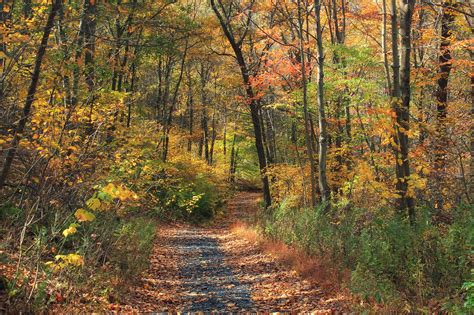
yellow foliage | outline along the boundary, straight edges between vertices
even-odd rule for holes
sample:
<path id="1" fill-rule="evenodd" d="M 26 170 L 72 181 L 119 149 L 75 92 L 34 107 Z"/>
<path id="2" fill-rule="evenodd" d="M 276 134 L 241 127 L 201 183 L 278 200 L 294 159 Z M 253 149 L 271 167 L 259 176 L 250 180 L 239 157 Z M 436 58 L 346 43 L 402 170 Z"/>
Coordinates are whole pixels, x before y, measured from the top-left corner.
<path id="1" fill-rule="evenodd" d="M 86 201 L 86 204 L 90 209 L 95 211 L 99 209 L 101 205 L 101 201 L 97 198 L 90 198 L 90 199 Z"/>
<path id="2" fill-rule="evenodd" d="M 48 266 L 51 268 L 55 271 L 58 271 L 67 267 L 82 267 L 84 264 L 84 259 L 81 255 L 74 253 L 70 253 L 72 254 L 62 255 L 56 255 L 55 257 L 55 261 L 49 261 L 44 264 Z"/>
<path id="3" fill-rule="evenodd" d="M 116 185 L 112 183 L 109 183 L 101 190 L 106 193 L 113 199 L 117 198 L 121 200 L 121 201 L 130 200 L 134 200 L 138 199 L 138 195 L 124 186 L 122 185 Z"/>
<path id="4" fill-rule="evenodd" d="M 95 219 L 95 215 L 92 213 L 86 210 L 81 208 L 81 209 L 76 210 L 75 215 L 76 219 L 80 222 L 83 222 L 92 221 Z"/>
<path id="5" fill-rule="evenodd" d="M 67 236 L 72 235 L 76 233 L 77 231 L 77 227 L 79 227 L 79 225 L 75 223 L 73 223 L 66 229 L 61 233 L 65 236 L 63 237 L 69 237 Z"/>

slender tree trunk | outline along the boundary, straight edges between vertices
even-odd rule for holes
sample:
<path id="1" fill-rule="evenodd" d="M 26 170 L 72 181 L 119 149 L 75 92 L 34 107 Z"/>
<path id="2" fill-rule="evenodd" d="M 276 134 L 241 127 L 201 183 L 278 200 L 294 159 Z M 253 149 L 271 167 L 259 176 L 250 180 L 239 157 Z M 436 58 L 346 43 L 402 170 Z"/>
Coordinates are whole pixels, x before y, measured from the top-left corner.
<path id="1" fill-rule="evenodd" d="M 9 149 L 7 152 L 0 177 L 0 191 L 4 188 L 6 180 L 9 174 L 10 169 L 16 153 L 17 148 L 23 133 L 32 108 L 37 88 L 41 70 L 41 66 L 46 50 L 50 33 L 54 25 L 54 19 L 62 4 L 62 0 L 54 0 L 44 29 L 42 39 L 36 55 L 35 63 L 23 110 L 22 115 L 15 130 L 15 133 Z"/>
<path id="2" fill-rule="evenodd" d="M 22 11 L 23 9 L 23 14 L 25 18 L 26 19 L 30 18 L 32 14 L 32 0 L 23 0 L 23 6 Z"/>
<path id="3" fill-rule="evenodd" d="M 206 161 L 209 165 L 209 136 L 207 110 L 203 104 L 203 107 L 201 115 L 201 124 L 202 134 L 203 144 L 204 156 Z"/>
<path id="4" fill-rule="evenodd" d="M 401 46 L 400 86 L 401 90 L 401 103 L 398 107 L 400 112 L 397 115 L 399 145 L 400 149 L 400 155 L 403 180 L 401 183 L 401 196 L 399 206 L 400 209 L 406 209 L 412 225 L 415 221 L 414 202 L 413 196 L 409 195 L 408 188 L 408 182 L 410 178 L 410 169 L 408 153 L 409 151 L 409 145 L 408 132 L 410 127 L 409 120 L 409 112 L 411 96 L 410 83 L 411 83 L 410 74 L 411 40 L 411 29 L 415 0 L 400 0 L 400 24 Z"/>
<path id="5" fill-rule="evenodd" d="M 209 138 L 208 115 L 207 108 L 208 104 L 208 100 L 206 88 L 206 85 L 210 78 L 210 69 L 205 66 L 204 61 L 201 65 L 201 71 L 200 76 L 201 82 L 201 108 L 202 106 L 201 115 L 201 125 L 203 145 L 204 155 L 206 163 L 209 164 L 210 159 L 209 158 Z"/>
<path id="6" fill-rule="evenodd" d="M 277 157 L 278 159 L 277 152 L 276 136 L 275 127 L 273 121 L 273 111 L 271 110 L 266 110 L 268 125 L 267 129 L 269 133 L 270 142 L 270 146 L 272 158 L 272 159 L 276 164 L 278 162 Z"/>
<path id="7" fill-rule="evenodd" d="M 177 104 L 177 100 L 179 89 L 182 79 L 184 71 L 187 54 L 188 50 L 189 38 L 186 38 L 184 50 L 181 62 L 179 75 L 175 87 L 172 100 L 169 111 L 169 113 L 164 126 L 164 131 L 163 154 L 163 161 L 166 161 L 167 159 L 169 147 L 169 135 L 172 125 L 172 119 L 174 110 Z"/>
<path id="8" fill-rule="evenodd" d="M 391 104 L 392 110 L 396 116 L 396 120 L 394 123 L 394 131 L 392 136 L 393 142 L 393 148 L 395 156 L 396 186 L 396 192 L 400 196 L 397 200 L 397 206 L 399 209 L 404 208 L 406 190 L 404 187 L 404 175 L 402 166 L 403 162 L 401 158 L 399 135 L 400 133 L 400 124 L 399 126 L 400 114 L 401 91 L 400 84 L 400 58 L 398 44 L 399 37 L 398 18 L 398 10 L 396 2 L 398 0 L 391 0 L 391 29 L 392 59 L 392 85 L 391 98 L 392 96 Z"/>
<path id="9" fill-rule="evenodd" d="M 216 124 L 215 113 L 215 109 L 214 109 L 212 117 L 211 128 L 212 126 L 211 138 L 211 142 L 209 156 L 209 165 L 212 165 L 214 161 L 213 162 L 214 153 L 214 149 L 216 137 Z"/>
<path id="10" fill-rule="evenodd" d="M 70 55 L 70 51 L 66 43 L 66 34 L 65 30 L 63 26 L 64 14 L 64 5 L 61 6 L 58 12 L 57 27 L 57 44 L 61 47 L 63 54 L 63 60 L 69 61 Z M 67 72 L 62 75 L 62 83 L 64 91 L 63 103 L 65 107 L 69 107 L 72 103 L 72 99 L 70 78 Z"/>
<path id="11" fill-rule="evenodd" d="M 299 25 L 298 30 L 299 48 L 301 59 L 301 82 L 303 90 L 303 109 L 304 115 L 305 137 L 306 147 L 308 158 L 310 165 L 310 174 L 311 196 L 311 206 L 315 208 L 317 204 L 316 173 L 316 166 L 313 153 L 313 147 L 311 141 L 311 131 L 309 119 L 308 103 L 307 90 L 307 86 L 305 56 L 305 50 L 303 40 L 303 28 L 302 11 L 302 7 L 301 0 L 298 0 L 298 23 Z"/>
<path id="12" fill-rule="evenodd" d="M 132 104 L 135 100 L 133 96 L 133 95 L 135 91 L 136 71 L 136 61 L 134 60 L 131 67 L 131 76 L 130 91 L 132 95 L 132 97 L 129 101 L 128 104 L 127 123 L 127 127 L 128 129 L 131 125 L 132 109 Z"/>
<path id="13" fill-rule="evenodd" d="M 88 90 L 88 95 L 86 103 L 89 104 L 89 131 L 91 134 L 93 129 L 92 116 L 93 111 L 95 96 L 95 67 L 94 63 L 95 51 L 95 42 L 96 20 L 96 6 L 95 1 L 88 1 L 86 0 L 84 4 L 84 18 L 83 22 L 84 32 L 84 46 L 85 80 Z M 76 101 L 77 104 L 77 98 Z"/>
<path id="14" fill-rule="evenodd" d="M 96 8 L 95 1 L 86 1 L 85 15 L 83 23 L 84 23 L 84 57 L 86 72 L 86 76 L 85 80 L 88 87 L 89 93 L 91 95 L 94 93 L 95 85 L 94 56 L 95 52 L 95 41 L 96 19 Z"/>
<path id="15" fill-rule="evenodd" d="M 386 0 L 382 0 L 382 29 L 381 40 L 382 46 L 383 60 L 386 78 L 387 90 L 390 94 L 392 90 L 392 83 L 390 75 L 389 62 L 388 58 L 387 37 L 387 9 Z"/>
<path id="16" fill-rule="evenodd" d="M 127 30 L 125 41 L 125 45 L 124 54 L 118 70 L 117 90 L 122 91 L 123 84 L 125 73 L 126 66 L 129 58 L 130 44 L 130 39 L 133 33 L 131 28 L 134 19 L 137 2 L 137 0 L 133 0 L 132 3 L 131 11 L 123 28 Z"/>
<path id="17" fill-rule="evenodd" d="M 474 123 L 472 123 L 474 120 L 474 50 L 467 48 L 470 55 L 471 65 L 470 77 L 471 91 L 471 110 L 470 114 L 471 118 L 470 139 L 470 168 L 469 191 L 467 192 L 468 196 L 468 201 L 472 203 L 474 199 Z M 471 36 L 474 36 L 474 6 L 470 5 L 470 16 L 466 16 L 471 32 Z"/>
<path id="18" fill-rule="evenodd" d="M 223 114 L 224 118 L 223 135 L 223 151 L 224 159 L 226 159 L 227 153 L 227 138 L 226 140 L 227 134 L 227 110 L 225 106 L 224 108 L 224 112 Z"/>
<path id="19" fill-rule="evenodd" d="M 296 161 L 299 167 L 301 173 L 302 181 L 302 187 L 303 191 L 302 193 L 303 197 L 302 198 L 303 204 L 306 208 L 307 203 L 306 196 L 307 186 L 304 169 L 301 159 L 298 146 L 297 129 L 296 124 L 293 120 L 291 130 L 291 134 L 290 139 L 291 137 L 291 142 L 294 144 L 295 148 Z"/>
<path id="20" fill-rule="evenodd" d="M 83 9 L 79 27 L 78 35 L 77 40 L 75 47 L 75 62 L 73 70 L 72 94 L 71 97 L 71 107 L 75 107 L 78 102 L 78 97 L 80 74 L 81 72 L 80 61 L 82 57 L 84 42 L 85 25 L 85 21 L 87 13 L 89 6 L 89 0 L 84 0 L 83 5 Z"/>
<path id="21" fill-rule="evenodd" d="M 203 137 L 201 136 L 198 143 L 198 154 L 199 158 L 201 158 L 202 160 L 203 148 Z"/>
<path id="22" fill-rule="evenodd" d="M 188 67 L 187 75 L 188 85 L 188 100 L 187 98 L 188 105 L 189 125 L 188 124 L 189 130 L 189 136 L 187 146 L 187 151 L 191 153 L 192 147 L 192 140 L 193 132 L 194 118 L 193 97 L 192 84 L 191 73 L 191 69 L 192 68 Z"/>
<path id="23" fill-rule="evenodd" d="M 324 55 L 322 31 L 320 12 L 321 10 L 321 0 L 316 0 L 314 8 L 316 20 L 316 27 L 317 49 L 318 55 L 317 60 L 318 66 L 317 87 L 318 111 L 319 115 L 318 120 L 320 132 L 319 139 L 319 184 L 323 203 L 329 202 L 330 198 L 330 190 L 327 178 L 327 163 L 328 141 L 327 124 L 324 99 Z"/>
<path id="24" fill-rule="evenodd" d="M 231 158 L 229 170 L 229 179 L 231 183 L 235 182 L 236 161 L 237 157 L 236 152 L 237 152 L 236 148 L 237 138 L 236 129 L 234 126 L 234 134 L 232 143 L 231 148 Z"/>
<path id="25" fill-rule="evenodd" d="M 267 160 L 267 164 L 269 165 L 273 163 L 272 157 L 271 157 L 269 145 L 267 139 L 267 129 L 265 125 L 265 120 L 263 114 L 262 115 L 263 110 L 260 108 L 258 112 L 259 117 L 260 121 L 261 131 L 263 143 L 265 151 L 265 155 Z"/>
<path id="26" fill-rule="evenodd" d="M 121 42 L 122 30 L 120 23 L 120 16 L 118 12 L 115 23 L 116 33 L 115 45 L 112 52 L 112 76 L 111 89 L 114 91 L 118 90 L 117 89 L 117 82 L 118 70 L 120 55 Z M 117 5 L 119 6 L 121 5 L 121 1 L 117 1 Z M 87 2 L 90 0 L 86 0 Z"/>
<path id="27" fill-rule="evenodd" d="M 157 124 L 160 120 L 160 104 L 162 103 L 163 95 L 163 80 L 162 61 L 162 57 L 160 54 L 158 57 L 158 66 L 157 73 L 158 81 L 157 94 L 155 110 L 155 118 L 157 122 Z"/>
<path id="28" fill-rule="evenodd" d="M 471 123 L 474 121 L 474 51 L 470 49 L 471 69 L 470 79 L 471 87 L 471 118 L 470 141 L 470 188 L 468 193 L 469 197 L 469 201 L 472 202 L 474 195 L 474 124 Z"/>
<path id="29" fill-rule="evenodd" d="M 4 32 L 0 33 L 0 104 L 2 103 L 5 95 L 5 88 L 6 90 L 5 81 L 6 77 L 5 68 L 7 59 L 5 57 L 7 50 L 7 45 Z M 4 8 L 7 4 L 11 9 L 11 0 L 0 0 L 0 23 L 4 29 L 8 29 L 9 12 L 7 12 Z"/>
<path id="30" fill-rule="evenodd" d="M 443 189 L 446 184 L 446 166 L 448 142 L 448 133 L 446 120 L 447 116 L 448 96 L 448 82 L 451 69 L 451 61 L 452 57 L 450 49 L 452 30 L 452 25 L 454 21 L 454 16 L 450 9 L 452 1 L 448 0 L 443 3 L 441 21 L 441 41 L 438 62 L 438 71 L 439 77 L 437 81 L 436 99 L 437 103 L 437 142 L 435 146 L 435 169 L 438 187 L 437 198 L 437 205 L 440 210 L 444 208 L 444 204 Z"/>

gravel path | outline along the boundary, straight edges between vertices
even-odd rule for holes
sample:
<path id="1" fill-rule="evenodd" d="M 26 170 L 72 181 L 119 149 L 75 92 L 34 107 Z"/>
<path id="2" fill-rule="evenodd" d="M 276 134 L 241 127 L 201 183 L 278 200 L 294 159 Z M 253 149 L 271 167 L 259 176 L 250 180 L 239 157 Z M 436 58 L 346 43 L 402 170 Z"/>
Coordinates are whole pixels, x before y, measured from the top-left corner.
<path id="1" fill-rule="evenodd" d="M 228 215 L 220 219 L 211 227 L 194 227 L 186 225 L 162 226 L 158 231 L 149 269 L 138 284 L 131 290 L 127 300 L 121 303 L 121 311 L 148 312 L 179 312 L 183 313 L 220 312 L 292 312 L 333 313 L 341 308 L 342 302 L 329 293 L 323 291 L 316 285 L 301 278 L 293 271 L 278 264 L 273 257 L 261 251 L 259 247 L 230 233 L 230 224 L 249 215 L 248 207 L 255 207 L 259 194 L 249 193 L 240 193 L 228 205 Z"/>
<path id="2" fill-rule="evenodd" d="M 185 304 L 184 312 L 210 311 L 217 311 L 221 312 L 231 308 L 236 308 L 242 310 L 247 310 L 252 308 L 250 288 L 247 284 L 244 284 L 235 279 L 232 271 L 224 261 L 224 254 L 219 247 L 218 238 L 202 229 L 185 229 L 180 232 L 174 241 L 175 247 L 182 255 L 182 263 L 180 269 L 180 275 L 183 280 L 183 285 L 184 289 L 187 294 Z"/>

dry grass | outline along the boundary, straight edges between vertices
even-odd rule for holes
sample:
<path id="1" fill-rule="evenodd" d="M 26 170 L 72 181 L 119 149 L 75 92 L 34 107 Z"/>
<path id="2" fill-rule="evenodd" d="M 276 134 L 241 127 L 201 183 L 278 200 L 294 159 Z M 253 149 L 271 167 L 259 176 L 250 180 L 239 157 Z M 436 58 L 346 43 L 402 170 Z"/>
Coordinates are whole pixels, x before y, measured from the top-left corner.
<path id="1" fill-rule="evenodd" d="M 350 276 L 350 272 L 336 267 L 333 262 L 323 258 L 311 256 L 300 249 L 289 246 L 280 241 L 266 238 L 257 232 L 254 228 L 243 222 L 235 222 L 231 228 L 231 232 L 240 237 L 245 239 L 249 242 L 258 246 L 264 252 L 269 254 L 273 257 L 280 263 L 295 271 L 306 280 L 317 284 L 326 290 L 335 291 L 346 291 L 341 287 L 341 283 L 347 283 Z"/>

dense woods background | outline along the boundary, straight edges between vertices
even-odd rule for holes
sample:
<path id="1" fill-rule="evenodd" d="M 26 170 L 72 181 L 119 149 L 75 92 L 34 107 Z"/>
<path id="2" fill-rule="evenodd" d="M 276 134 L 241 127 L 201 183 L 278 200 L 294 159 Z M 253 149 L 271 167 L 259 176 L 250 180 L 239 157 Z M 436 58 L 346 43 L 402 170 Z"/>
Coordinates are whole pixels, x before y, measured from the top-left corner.
<path id="1" fill-rule="evenodd" d="M 95 304 L 120 295 L 120 285 L 146 268 L 157 219 L 202 222 L 223 211 L 223 204 L 234 189 L 262 189 L 262 208 L 256 228 L 268 237 L 279 239 L 351 274 L 340 279 L 358 301 L 402 311 L 443 310 L 468 313 L 474 308 L 472 263 L 474 167 L 473 8 L 469 1 L 439 0 L 288 0 L 70 1 L 0 0 L 0 149 L 2 154 L 0 180 L 0 289 L 5 309 L 43 310 L 77 298 L 87 301 L 98 292 Z"/>

